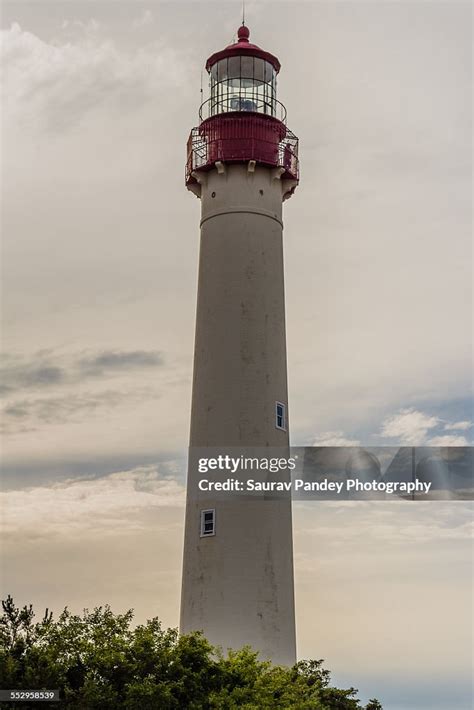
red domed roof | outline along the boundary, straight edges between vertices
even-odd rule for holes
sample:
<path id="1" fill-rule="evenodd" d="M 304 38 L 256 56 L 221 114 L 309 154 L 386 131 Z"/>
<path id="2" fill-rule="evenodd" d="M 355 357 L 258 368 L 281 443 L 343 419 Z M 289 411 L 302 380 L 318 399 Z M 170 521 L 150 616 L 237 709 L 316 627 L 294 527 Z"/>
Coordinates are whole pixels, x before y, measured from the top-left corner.
<path id="1" fill-rule="evenodd" d="M 209 57 L 206 63 L 206 70 L 209 72 L 212 66 L 217 62 L 222 59 L 235 56 L 255 56 L 271 63 L 278 74 L 281 66 L 279 60 L 272 54 L 249 42 L 250 31 L 247 26 L 243 25 L 239 27 L 237 34 L 239 40 L 224 49 L 213 54 Z"/>

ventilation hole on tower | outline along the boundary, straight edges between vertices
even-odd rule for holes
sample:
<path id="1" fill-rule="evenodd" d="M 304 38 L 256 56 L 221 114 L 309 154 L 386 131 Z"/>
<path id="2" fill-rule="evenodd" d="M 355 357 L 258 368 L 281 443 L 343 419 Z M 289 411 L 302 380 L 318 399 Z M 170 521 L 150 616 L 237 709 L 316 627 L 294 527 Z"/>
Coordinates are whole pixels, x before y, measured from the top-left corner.
<path id="1" fill-rule="evenodd" d="M 216 194 L 217 193 L 213 191 L 211 194 L 211 197 L 214 198 L 215 198 Z"/>
<path id="2" fill-rule="evenodd" d="M 264 192 L 261 188 L 259 191 L 260 195 L 263 195 L 264 193 Z"/>

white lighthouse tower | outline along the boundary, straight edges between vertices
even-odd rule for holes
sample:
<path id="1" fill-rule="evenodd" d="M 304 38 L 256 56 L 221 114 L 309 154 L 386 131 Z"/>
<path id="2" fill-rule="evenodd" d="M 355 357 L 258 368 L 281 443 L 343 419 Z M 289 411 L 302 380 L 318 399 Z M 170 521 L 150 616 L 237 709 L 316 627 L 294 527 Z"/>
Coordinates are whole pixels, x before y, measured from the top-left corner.
<path id="1" fill-rule="evenodd" d="M 292 195 L 298 182 L 298 140 L 286 125 L 286 110 L 276 97 L 276 85 L 280 64 L 277 58 L 249 41 L 249 29 L 243 25 L 238 29 L 238 41 L 213 55 L 205 63 L 210 82 L 210 98 L 200 106 L 200 124 L 190 132 L 185 185 L 201 199 L 201 235 L 190 444 L 193 448 L 261 447 L 262 456 L 271 447 L 289 447 L 282 222 L 282 202 Z M 214 494 L 196 495 L 197 479 L 203 476 L 189 463 L 180 626 L 183 633 L 201 629 L 211 643 L 236 649 L 248 644 L 276 663 L 291 665 L 296 661 L 291 503 L 290 495 L 265 500 L 235 497 L 219 498 Z"/>

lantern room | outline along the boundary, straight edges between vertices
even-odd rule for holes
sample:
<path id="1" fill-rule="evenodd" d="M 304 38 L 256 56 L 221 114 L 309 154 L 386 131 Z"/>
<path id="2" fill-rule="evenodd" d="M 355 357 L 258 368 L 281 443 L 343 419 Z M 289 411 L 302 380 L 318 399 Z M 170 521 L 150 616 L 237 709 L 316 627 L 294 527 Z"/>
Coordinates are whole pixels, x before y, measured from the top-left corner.
<path id="1" fill-rule="evenodd" d="M 209 74 L 209 99 L 201 106 L 200 119 L 232 111 L 247 111 L 259 113 L 279 118 L 284 118 L 284 107 L 276 101 L 276 80 L 280 65 L 276 57 L 249 42 L 249 29 L 243 25 L 238 29 L 238 42 L 215 54 L 207 60 L 206 68 Z"/>
<path id="2" fill-rule="evenodd" d="M 298 182 L 298 138 L 287 128 L 285 107 L 276 99 L 276 86 L 280 63 L 275 56 L 249 41 L 250 32 L 247 26 L 243 25 L 238 29 L 236 42 L 210 56 L 205 65 L 209 76 L 209 96 L 201 105 L 199 113 L 200 125 L 192 130 L 188 143 L 188 157 L 186 171 L 186 185 L 198 195 L 198 190 L 192 188 L 199 181 L 197 172 L 212 169 L 217 163 L 250 162 L 281 169 L 282 178 L 292 182 L 291 193 Z"/>

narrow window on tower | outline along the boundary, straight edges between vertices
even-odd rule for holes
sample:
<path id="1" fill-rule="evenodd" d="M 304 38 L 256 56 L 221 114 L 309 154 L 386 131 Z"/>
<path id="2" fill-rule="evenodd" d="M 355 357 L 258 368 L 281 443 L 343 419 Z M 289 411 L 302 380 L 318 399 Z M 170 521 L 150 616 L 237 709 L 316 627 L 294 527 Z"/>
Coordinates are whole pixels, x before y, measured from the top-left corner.
<path id="1" fill-rule="evenodd" d="M 203 537 L 215 535 L 215 509 L 209 509 L 207 510 L 202 510 L 200 520 L 200 536 Z"/>
<path id="2" fill-rule="evenodd" d="M 284 404 L 280 402 L 276 402 L 276 413 L 275 411 L 276 417 L 275 424 L 276 428 L 286 431 L 286 408 Z"/>

